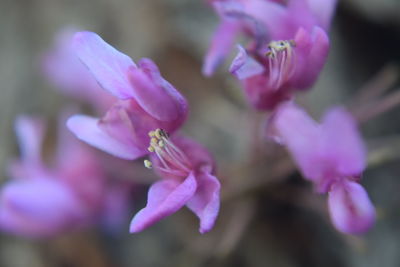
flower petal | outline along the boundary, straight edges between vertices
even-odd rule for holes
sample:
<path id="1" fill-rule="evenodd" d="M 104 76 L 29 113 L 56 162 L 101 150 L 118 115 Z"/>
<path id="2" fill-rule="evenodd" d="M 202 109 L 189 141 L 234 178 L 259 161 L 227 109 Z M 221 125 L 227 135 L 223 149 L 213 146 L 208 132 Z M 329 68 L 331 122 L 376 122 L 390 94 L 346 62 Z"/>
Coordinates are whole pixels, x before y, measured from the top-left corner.
<path id="1" fill-rule="evenodd" d="M 192 197 L 196 190 L 197 186 L 196 180 L 194 174 L 192 172 L 181 184 L 176 180 L 168 179 L 156 183 L 151 186 L 148 193 L 148 199 L 146 207 L 139 211 L 134 217 L 131 222 L 130 229 L 130 233 L 137 233 L 152 225 L 165 217 L 174 213 L 184 206 L 188 200 Z"/>
<path id="2" fill-rule="evenodd" d="M 333 224 L 338 231 L 349 234 L 360 234 L 368 230 L 375 223 L 375 210 L 365 190 L 360 184 L 353 182 L 344 182 L 344 183 L 333 184 L 331 191 L 329 193 L 328 202 L 331 219 Z"/>
<path id="3" fill-rule="evenodd" d="M 89 116 L 81 115 L 74 115 L 68 119 L 67 123 L 67 127 L 80 139 L 85 142 L 99 149 L 118 157 L 125 159 L 129 159 L 133 160 L 144 155 L 143 150 L 139 149 L 130 142 L 122 142 L 122 141 L 112 137 L 101 129 L 99 126 L 99 119 L 94 118 Z"/>
<path id="4" fill-rule="evenodd" d="M 291 38 L 291 34 L 293 34 L 289 31 L 289 27 L 288 21 L 290 21 L 286 7 L 284 5 L 277 3 L 273 1 L 257 0 L 250 1 L 245 1 L 244 6 L 245 7 L 243 12 L 247 15 L 248 18 L 252 18 L 253 21 L 258 21 L 257 24 L 260 23 L 267 29 L 268 36 L 270 40 L 285 40 Z"/>
<path id="5" fill-rule="evenodd" d="M 220 183 L 216 177 L 207 172 L 203 172 L 197 176 L 197 180 L 198 186 L 196 192 L 192 198 L 188 201 L 186 205 L 190 209 L 199 217 L 200 221 L 200 228 L 199 230 L 201 234 L 208 232 L 213 227 L 219 211 L 220 203 Z"/>
<path id="6" fill-rule="evenodd" d="M 337 2 L 337 0 L 323 0 L 325 1 L 317 0 L 307 0 L 309 8 L 310 8 L 314 15 L 315 16 L 317 17 L 319 21 L 319 25 L 326 30 L 328 30 L 330 26 L 333 14 L 335 10 Z"/>
<path id="7" fill-rule="evenodd" d="M 338 107 L 330 110 L 326 113 L 323 119 L 322 125 L 324 141 L 323 150 L 325 154 L 325 157 L 330 159 L 332 163 L 336 168 L 338 173 L 345 176 L 359 176 L 364 170 L 366 166 L 366 149 L 359 132 L 355 121 L 350 114 L 344 108 Z"/>
<path id="8" fill-rule="evenodd" d="M 299 89 L 308 89 L 315 83 L 327 60 L 329 49 L 329 39 L 324 30 L 319 27 L 314 27 L 311 34 L 302 28 L 298 30 L 295 37 L 296 47 L 295 49 L 297 58 L 296 72 L 292 82 L 292 86 Z"/>
<path id="9" fill-rule="evenodd" d="M 249 57 L 247 53 L 243 47 L 239 45 L 238 46 L 239 52 L 233 61 L 230 67 L 229 71 L 233 74 L 240 80 L 242 80 L 261 73 L 264 72 L 264 67 L 255 60 L 253 58 Z"/>
<path id="10" fill-rule="evenodd" d="M 65 29 L 58 34 L 57 34 L 54 47 L 43 56 L 42 65 L 43 72 L 50 81 L 54 84 L 56 88 L 66 95 L 85 101 L 95 106 L 100 111 L 104 111 L 104 109 L 110 107 L 115 98 L 106 91 L 101 88 L 91 72 L 88 69 L 78 58 L 72 46 L 73 34 L 77 30 L 69 29 Z"/>
<path id="11" fill-rule="evenodd" d="M 49 236 L 77 225 L 74 223 L 79 223 L 84 217 L 85 212 L 81 208 L 81 203 L 77 200 L 75 196 L 65 185 L 49 179 L 38 179 L 40 180 L 21 181 L 8 183 L 2 190 L 1 194 L 0 217 L 0 225 L 3 229 L 14 233 L 31 236 Z"/>
<path id="12" fill-rule="evenodd" d="M 280 105 L 272 117 L 269 124 L 269 131 L 273 138 L 287 146 L 287 148 L 292 155 L 296 164 L 299 167 L 305 178 L 315 181 L 323 178 L 325 164 L 324 159 L 320 156 L 321 138 L 321 134 L 319 126 L 313 119 L 309 117 L 307 113 L 296 105 L 291 102 L 288 102 Z"/>
<path id="13" fill-rule="evenodd" d="M 234 41 L 236 36 L 239 32 L 241 28 L 239 21 L 229 20 L 225 20 L 220 23 L 212 38 L 210 46 L 204 60 L 202 71 L 205 76 L 210 76 L 214 73 L 216 68 L 220 65 L 230 52 L 233 46 Z"/>
<path id="14" fill-rule="evenodd" d="M 129 68 L 129 78 L 132 84 L 134 98 L 145 111 L 155 118 L 161 121 L 172 121 L 177 120 L 179 116 L 185 116 L 185 112 L 181 112 L 186 108 L 179 106 L 182 104 L 186 106 L 186 102 L 183 97 L 176 99 L 177 94 L 179 94 L 172 86 L 162 79 L 154 63 L 148 68 L 145 69 L 151 76 L 146 75 L 142 68 Z M 147 62 L 143 65 L 147 67 L 151 64 Z M 167 88 L 163 86 L 168 85 Z"/>
<path id="15" fill-rule="evenodd" d="M 132 89 L 127 75 L 129 67 L 136 67 L 135 63 L 133 62 L 131 58 L 115 49 L 107 43 L 98 35 L 92 32 L 79 32 L 75 34 L 73 41 L 73 46 L 79 58 L 83 63 L 92 73 L 101 86 L 112 94 L 121 99 L 126 99 L 132 97 Z"/>

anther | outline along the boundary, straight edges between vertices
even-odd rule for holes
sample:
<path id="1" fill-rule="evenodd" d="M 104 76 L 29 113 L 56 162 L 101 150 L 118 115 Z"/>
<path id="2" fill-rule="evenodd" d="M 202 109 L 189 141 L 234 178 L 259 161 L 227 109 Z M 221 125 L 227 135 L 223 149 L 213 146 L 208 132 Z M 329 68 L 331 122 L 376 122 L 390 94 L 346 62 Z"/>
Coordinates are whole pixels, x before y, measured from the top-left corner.
<path id="1" fill-rule="evenodd" d="M 153 168 L 152 167 L 152 162 L 146 159 L 145 161 L 144 159 L 144 166 L 149 169 Z"/>
<path id="2" fill-rule="evenodd" d="M 158 146 L 161 148 L 164 147 L 165 144 L 163 140 L 159 140 L 158 142 Z"/>
<path id="3" fill-rule="evenodd" d="M 159 140 L 155 137 L 153 137 L 152 139 L 151 137 L 150 144 L 153 145 L 157 145 L 158 141 Z"/>

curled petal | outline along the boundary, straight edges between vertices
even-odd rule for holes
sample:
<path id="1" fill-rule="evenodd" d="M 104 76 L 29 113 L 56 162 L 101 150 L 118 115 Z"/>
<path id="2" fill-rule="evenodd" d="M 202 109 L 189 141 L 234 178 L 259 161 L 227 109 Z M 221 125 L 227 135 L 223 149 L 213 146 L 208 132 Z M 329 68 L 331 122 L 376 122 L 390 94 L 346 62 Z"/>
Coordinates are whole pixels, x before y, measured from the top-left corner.
<path id="1" fill-rule="evenodd" d="M 210 76 L 214 73 L 216 68 L 221 64 L 231 50 L 236 36 L 239 32 L 241 27 L 239 21 L 228 20 L 224 20 L 218 27 L 212 38 L 211 44 L 205 57 L 203 66 L 202 71 L 205 76 Z"/>
<path id="2" fill-rule="evenodd" d="M 324 149 L 325 157 L 330 160 L 339 174 L 343 176 L 357 176 L 364 171 L 366 164 L 366 149 L 359 132 L 355 121 L 350 114 L 343 108 L 338 107 L 330 110 L 326 113 L 323 119 L 322 124 L 324 143 L 323 145 Z"/>
<path id="3" fill-rule="evenodd" d="M 100 36 L 92 32 L 79 32 L 75 34 L 73 41 L 73 46 L 79 58 L 82 62 L 90 71 L 103 88 L 122 100 L 123 99 L 132 98 L 132 89 L 127 75 L 129 67 L 136 67 L 135 63 L 133 62 L 131 58 L 117 50 L 104 41 Z"/>
<path id="4" fill-rule="evenodd" d="M 353 182 L 344 182 L 342 183 L 334 184 L 331 189 L 328 199 L 329 210 L 332 222 L 336 229 L 344 233 L 351 234 L 360 234 L 368 230 L 375 223 L 375 210 L 365 190 L 360 184 Z"/>
<path id="5" fill-rule="evenodd" d="M 181 184 L 179 181 L 170 179 L 161 181 L 154 184 L 150 187 L 148 194 L 148 198 L 146 207 L 139 211 L 134 217 L 131 222 L 130 229 L 130 233 L 136 233 L 141 231 L 157 222 L 163 218 L 174 213 L 184 206 L 188 200 L 192 197 L 196 190 L 197 186 L 196 180 L 194 174 L 192 172 Z"/>
<path id="6" fill-rule="evenodd" d="M 186 105 L 185 100 L 184 103 L 177 101 L 171 93 L 177 94 L 177 92 L 169 92 L 165 89 L 171 89 L 173 86 L 165 88 L 160 84 L 161 80 L 159 79 L 155 81 L 150 78 L 141 68 L 129 68 L 129 77 L 132 84 L 132 91 L 135 99 L 138 103 L 145 111 L 158 120 L 163 121 L 172 121 L 176 120 L 181 116 L 186 116 L 182 111 L 185 108 L 179 106 L 182 104 Z M 150 74 L 154 75 L 156 74 L 152 73 Z"/>
<path id="7" fill-rule="evenodd" d="M 255 60 L 253 58 L 249 57 L 245 50 L 242 46 L 238 45 L 239 52 L 233 61 L 230 67 L 229 71 L 239 79 L 242 80 L 258 74 L 260 74 L 264 71 L 264 67 Z"/>
<path id="8" fill-rule="evenodd" d="M 188 201 L 186 205 L 190 209 L 199 217 L 200 221 L 200 228 L 199 230 L 201 234 L 208 232 L 213 227 L 219 211 L 220 201 L 220 183 L 216 177 L 207 172 L 203 172 L 197 175 L 197 180 L 198 186 L 196 191 L 193 197 Z"/>
<path id="9" fill-rule="evenodd" d="M 126 139 L 118 139 L 111 136 L 101 128 L 99 126 L 99 119 L 94 118 L 89 116 L 81 115 L 74 115 L 68 119 L 67 123 L 67 127 L 80 139 L 85 142 L 95 147 L 111 154 L 117 157 L 125 159 L 135 159 L 139 157 L 144 155 L 144 151 L 142 149 L 138 149 L 133 143 Z"/>

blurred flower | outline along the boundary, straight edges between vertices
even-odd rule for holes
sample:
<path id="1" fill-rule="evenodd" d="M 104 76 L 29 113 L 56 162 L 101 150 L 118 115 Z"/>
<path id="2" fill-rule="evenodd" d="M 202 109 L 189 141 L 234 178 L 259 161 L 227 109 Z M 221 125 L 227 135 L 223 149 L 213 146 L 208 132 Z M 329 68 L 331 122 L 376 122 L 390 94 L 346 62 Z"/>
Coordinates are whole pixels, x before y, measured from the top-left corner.
<path id="1" fill-rule="evenodd" d="M 43 72 L 46 76 L 54 85 L 59 90 L 66 95 L 88 103 L 95 107 L 98 112 L 104 112 L 110 107 L 114 101 L 114 98 L 99 86 L 93 75 L 79 60 L 74 51 L 72 45 L 72 39 L 73 35 L 76 31 L 72 29 L 65 29 L 57 34 L 53 48 L 45 53 L 42 59 L 42 66 Z"/>
<path id="2" fill-rule="evenodd" d="M 294 89 L 306 89 L 312 86 L 316 80 L 327 58 L 329 47 L 329 40 L 326 33 L 328 29 L 336 1 L 332 0 L 321 2 L 310 0 L 290 0 L 286 5 L 279 1 L 255 0 L 213 1 L 213 5 L 220 16 L 222 21 L 219 29 L 214 36 L 211 47 L 206 56 L 203 72 L 207 75 L 211 75 L 216 67 L 229 52 L 237 34 L 242 32 L 251 36 L 251 41 L 246 49 L 239 47 L 239 52 L 229 70 L 242 81 L 248 101 L 257 109 L 266 110 L 272 109 L 280 102 L 289 98 Z"/>
<path id="3" fill-rule="evenodd" d="M 161 219 L 177 211 L 185 205 L 199 217 L 200 221 L 200 233 L 208 232 L 214 225 L 219 209 L 219 200 L 220 184 L 218 180 L 214 175 L 215 169 L 214 162 L 207 150 L 192 140 L 179 136 L 169 138 L 167 134 L 164 130 L 159 129 L 150 132 L 151 139 L 149 150 L 152 152 L 151 157 L 151 161 L 145 160 L 145 165 L 149 168 L 153 167 L 163 179 L 155 183 L 150 187 L 148 195 L 147 206 L 138 212 L 132 220 L 130 230 L 133 233 L 141 231 L 155 223 Z"/>
<path id="4" fill-rule="evenodd" d="M 104 177 L 100 167 L 94 159 L 92 154 L 77 142 L 63 130 L 59 140 L 57 153 L 54 158 L 54 167 L 49 167 L 44 164 L 41 158 L 41 149 L 44 132 L 44 124 L 41 120 L 20 116 L 16 121 L 16 132 L 18 137 L 22 155 L 20 160 L 13 162 L 10 167 L 10 175 L 13 179 L 5 184 L 0 193 L 0 228 L 13 233 L 33 237 L 49 237 L 65 231 L 78 228 L 94 221 L 97 217 L 103 206 Z"/>
<path id="5" fill-rule="evenodd" d="M 117 98 L 115 104 L 111 107 L 103 118 L 99 119 L 82 115 L 76 115 L 70 118 L 67 124 L 70 130 L 80 139 L 115 156 L 126 159 L 135 159 L 148 153 L 147 146 L 149 140 L 148 131 L 157 128 L 163 128 L 169 132 L 173 132 L 180 127 L 186 118 L 188 109 L 186 99 L 169 83 L 163 79 L 155 63 L 148 59 L 141 59 L 137 65 L 127 56 L 109 45 L 96 34 L 91 32 L 80 32 L 74 35 L 73 46 L 74 51 L 94 76 L 102 87 Z"/>
<path id="6" fill-rule="evenodd" d="M 366 166 L 366 151 L 361 137 L 357 130 L 356 124 L 350 114 L 342 108 L 336 108 L 329 110 L 323 118 L 322 123 L 318 124 L 301 109 L 290 101 L 280 105 L 271 118 L 268 132 L 278 142 L 286 146 L 304 177 L 314 183 L 318 192 L 323 193 L 329 192 L 329 206 L 332 222 L 339 231 L 346 233 L 361 233 L 367 230 L 373 225 L 375 218 L 375 211 L 364 189 L 358 183 Z"/>

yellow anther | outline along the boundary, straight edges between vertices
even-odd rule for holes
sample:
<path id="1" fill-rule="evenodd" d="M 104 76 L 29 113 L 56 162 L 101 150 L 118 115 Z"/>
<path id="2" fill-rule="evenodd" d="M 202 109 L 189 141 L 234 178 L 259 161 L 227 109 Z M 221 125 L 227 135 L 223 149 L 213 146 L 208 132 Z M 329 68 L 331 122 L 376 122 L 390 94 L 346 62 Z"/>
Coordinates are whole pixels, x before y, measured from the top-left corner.
<path id="1" fill-rule="evenodd" d="M 161 139 L 162 135 L 162 130 L 160 129 L 156 129 L 155 132 L 155 136 L 157 139 Z"/>
<path id="2" fill-rule="evenodd" d="M 152 139 L 151 137 L 150 143 L 153 147 L 155 145 L 156 146 L 158 142 L 158 139 L 154 137 Z"/>
<path id="3" fill-rule="evenodd" d="M 158 146 L 162 148 L 162 146 L 163 148 L 165 144 L 163 140 L 159 140 L 158 145 Z"/>
<path id="4" fill-rule="evenodd" d="M 266 53 L 266 56 L 274 58 L 278 52 L 281 52 L 285 50 L 289 50 L 289 52 L 291 48 L 296 46 L 296 44 L 294 40 L 280 40 L 278 41 L 271 41 L 268 46 L 269 50 L 271 50 Z"/>
<path id="5" fill-rule="evenodd" d="M 146 159 L 145 161 L 144 159 L 144 166 L 149 169 L 153 168 L 152 167 L 152 162 Z"/>
<path id="6" fill-rule="evenodd" d="M 149 152 L 155 152 L 155 148 L 153 146 L 149 146 L 148 149 Z"/>
<path id="7" fill-rule="evenodd" d="M 149 137 L 155 137 L 155 131 L 151 131 L 148 133 Z"/>

